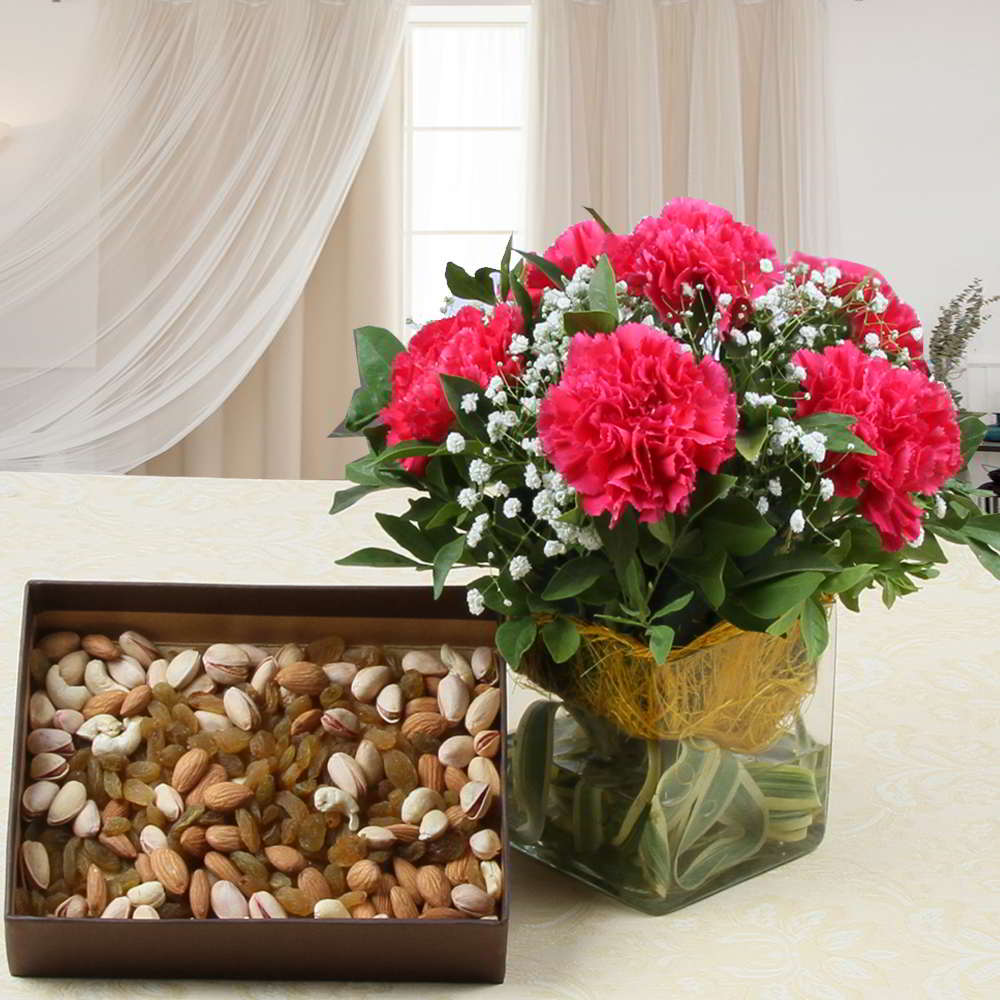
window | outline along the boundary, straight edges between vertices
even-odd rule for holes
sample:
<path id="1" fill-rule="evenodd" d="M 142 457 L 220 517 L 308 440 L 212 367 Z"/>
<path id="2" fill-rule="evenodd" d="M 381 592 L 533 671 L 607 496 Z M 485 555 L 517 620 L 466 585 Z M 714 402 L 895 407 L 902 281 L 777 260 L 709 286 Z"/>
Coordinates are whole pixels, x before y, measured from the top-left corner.
<path id="1" fill-rule="evenodd" d="M 450 259 L 471 271 L 485 264 L 497 264 L 512 233 L 517 247 L 524 223 L 524 89 L 528 4 L 451 4 L 447 5 L 413 5 L 410 9 L 406 48 L 405 173 L 406 185 L 404 261 L 405 277 L 404 304 L 406 319 L 420 324 L 440 316 L 440 306 L 447 289 L 444 279 L 444 266 Z"/>

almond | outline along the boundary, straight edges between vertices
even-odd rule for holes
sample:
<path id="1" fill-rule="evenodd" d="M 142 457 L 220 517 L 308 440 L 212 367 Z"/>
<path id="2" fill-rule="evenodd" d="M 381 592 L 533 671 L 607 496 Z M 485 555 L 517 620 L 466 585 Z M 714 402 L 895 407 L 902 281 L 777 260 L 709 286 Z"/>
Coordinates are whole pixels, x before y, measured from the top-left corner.
<path id="1" fill-rule="evenodd" d="M 211 785 L 204 790 L 203 797 L 204 805 L 210 810 L 221 812 L 226 812 L 234 810 L 249 802 L 254 796 L 254 790 L 245 785 L 230 781 L 221 781 Z"/>
<path id="2" fill-rule="evenodd" d="M 123 717 L 129 717 L 142 714 L 149 705 L 152 699 L 152 688 L 147 684 L 141 684 L 129 691 L 122 702 L 119 713 Z"/>
<path id="3" fill-rule="evenodd" d="M 217 824 L 208 827 L 205 832 L 206 839 L 211 848 L 215 851 L 226 853 L 245 849 L 238 826 Z"/>
<path id="4" fill-rule="evenodd" d="M 273 845 L 265 849 L 265 855 L 274 868 L 285 874 L 293 874 L 300 871 L 305 865 L 305 857 L 296 849 L 286 845 Z"/>
<path id="5" fill-rule="evenodd" d="M 418 697 L 407 702 L 404 711 L 404 716 L 407 717 L 419 713 L 430 712 L 435 714 L 438 710 L 438 703 L 436 697 Z"/>
<path id="6" fill-rule="evenodd" d="M 297 879 L 297 887 L 305 893 L 314 904 L 324 899 L 329 899 L 332 895 L 329 884 L 326 879 L 317 868 L 310 866 L 299 872 Z"/>
<path id="7" fill-rule="evenodd" d="M 424 753 L 419 759 L 417 769 L 421 785 L 436 791 L 441 792 L 445 791 L 444 774 L 445 768 L 436 755 Z"/>
<path id="8" fill-rule="evenodd" d="M 179 853 L 168 847 L 155 849 L 150 856 L 150 863 L 156 878 L 163 886 L 168 895 L 181 896 L 187 891 L 189 882 L 189 871 L 186 863 Z"/>
<path id="9" fill-rule="evenodd" d="M 448 765 L 445 769 L 444 778 L 446 788 L 451 791 L 460 792 L 462 787 L 470 780 L 465 772 L 459 768 Z"/>
<path id="10" fill-rule="evenodd" d="M 323 709 L 315 708 L 303 712 L 295 718 L 290 727 L 290 736 L 295 737 L 306 733 L 315 731 L 319 726 L 323 713 Z"/>
<path id="11" fill-rule="evenodd" d="M 105 714 L 115 715 L 120 714 L 126 697 L 126 691 L 108 691 L 103 693 L 91 696 L 84 704 L 82 710 L 85 719 L 89 719 L 95 716 Z"/>
<path id="12" fill-rule="evenodd" d="M 417 869 L 417 886 L 422 898 L 433 907 L 447 907 L 450 901 L 451 885 L 441 868 L 430 863 Z"/>
<path id="13" fill-rule="evenodd" d="M 365 901 L 357 905 L 350 910 L 351 917 L 355 919 L 367 919 L 375 917 L 376 913 L 375 907 L 369 902 Z"/>
<path id="14" fill-rule="evenodd" d="M 409 739 L 418 734 L 424 735 L 434 738 L 442 736 L 449 726 L 448 720 L 436 712 L 419 712 L 405 718 L 401 727 L 402 734 Z"/>
<path id="15" fill-rule="evenodd" d="M 446 906 L 439 906 L 437 907 L 427 907 L 420 913 L 420 919 L 464 919 L 467 915 L 454 908 Z"/>
<path id="16" fill-rule="evenodd" d="M 185 802 L 188 807 L 195 805 L 204 805 L 204 795 L 207 788 L 217 783 L 227 781 L 228 775 L 224 768 L 219 763 L 212 763 L 202 777 L 186 796 Z"/>
<path id="17" fill-rule="evenodd" d="M 144 883 L 157 880 L 154 870 L 153 870 L 149 855 L 145 853 L 139 853 L 135 862 L 135 868 Z"/>
<path id="18" fill-rule="evenodd" d="M 100 834 L 97 839 L 102 844 L 118 856 L 125 859 L 132 860 L 136 858 L 138 853 L 137 849 L 127 835 L 123 834 L 111 836 Z"/>
<path id="19" fill-rule="evenodd" d="M 419 832 L 419 828 L 416 824 L 402 823 L 395 823 L 385 827 L 402 843 L 410 843 L 418 839 Z"/>
<path id="20" fill-rule="evenodd" d="M 471 834 L 477 827 L 476 821 L 469 818 L 459 804 L 447 808 L 445 811 L 449 825 L 458 832 L 467 835 Z"/>
<path id="21" fill-rule="evenodd" d="M 189 893 L 189 902 L 193 916 L 199 919 L 207 918 L 210 908 L 210 881 L 207 872 L 203 869 L 198 869 L 191 875 Z"/>
<path id="22" fill-rule="evenodd" d="M 410 862 L 402 858 L 397 857 L 393 859 L 393 870 L 399 886 L 407 892 L 415 903 L 422 901 L 422 895 L 418 887 L 417 876 L 418 869 Z"/>
<path id="23" fill-rule="evenodd" d="M 481 888 L 485 888 L 479 866 L 479 860 L 472 854 L 466 854 L 462 857 L 447 863 L 445 867 L 445 875 L 453 885 L 468 883 L 476 884 Z"/>
<path id="24" fill-rule="evenodd" d="M 400 886 L 391 889 L 389 895 L 392 915 L 399 919 L 415 919 L 420 915 L 410 893 Z"/>
<path id="25" fill-rule="evenodd" d="M 354 891 L 359 891 L 371 894 L 377 891 L 381 877 L 381 871 L 377 864 L 368 860 L 362 860 L 354 863 L 348 870 L 346 877 L 348 887 Z"/>
<path id="26" fill-rule="evenodd" d="M 204 857 L 203 861 L 205 868 L 217 878 L 236 883 L 241 879 L 242 874 L 225 855 L 211 850 Z"/>
<path id="27" fill-rule="evenodd" d="M 278 684 L 295 694 L 318 695 L 329 685 L 329 681 L 325 673 L 314 664 L 306 661 L 300 661 L 281 668 L 275 676 Z"/>
<path id="28" fill-rule="evenodd" d="M 118 659 L 121 655 L 121 650 L 118 644 L 106 636 L 97 634 L 83 636 L 81 646 L 91 657 L 105 661 Z"/>
<path id="29" fill-rule="evenodd" d="M 203 749 L 197 747 L 189 750 L 181 756 L 175 765 L 170 784 L 181 794 L 192 790 L 202 777 L 209 765 L 209 757 L 207 752 Z"/>
<path id="30" fill-rule="evenodd" d="M 207 840 L 204 827 L 189 826 L 181 834 L 179 840 L 180 846 L 185 853 L 194 858 L 203 858 L 210 849 Z"/>
<path id="31" fill-rule="evenodd" d="M 86 893 L 88 912 L 90 916 L 99 916 L 104 910 L 107 904 L 107 885 L 103 871 L 97 865 L 92 863 L 88 869 L 86 883 Z"/>

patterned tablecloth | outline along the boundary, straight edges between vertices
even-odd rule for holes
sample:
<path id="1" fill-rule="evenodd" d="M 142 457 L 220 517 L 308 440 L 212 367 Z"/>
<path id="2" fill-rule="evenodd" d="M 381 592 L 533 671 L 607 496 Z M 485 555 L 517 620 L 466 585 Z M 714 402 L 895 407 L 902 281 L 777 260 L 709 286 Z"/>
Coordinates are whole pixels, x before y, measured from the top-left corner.
<path id="1" fill-rule="evenodd" d="M 855 998 L 1000 998 L 1000 588 L 965 551 L 952 550 L 954 561 L 922 593 L 901 601 L 890 614 L 872 597 L 859 617 L 841 610 L 831 814 L 826 840 L 814 854 L 664 918 L 645 917 L 519 856 L 511 872 L 513 901 L 507 983 L 504 987 L 430 985 L 153 982 L 147 983 L 4 980 L 2 997 L 309 997 L 313 996 L 434 998 L 480 994 L 587 1000 L 627 997 L 768 998 L 772 1000 Z M 335 519 L 326 515 L 333 489 L 330 483 L 98 477 L 0 473 L 0 524 L 3 528 L 0 597 L 1 698 L 9 704 L 13 694 L 23 584 L 29 577 L 286 583 L 419 582 L 407 572 L 339 568 L 332 561 L 361 544 L 383 544 L 371 511 L 398 508 L 402 498 L 375 497 Z M 11 746 L 10 717 L 0 712 L 0 746 Z M 528 693 L 517 691 L 514 706 L 528 702 Z"/>

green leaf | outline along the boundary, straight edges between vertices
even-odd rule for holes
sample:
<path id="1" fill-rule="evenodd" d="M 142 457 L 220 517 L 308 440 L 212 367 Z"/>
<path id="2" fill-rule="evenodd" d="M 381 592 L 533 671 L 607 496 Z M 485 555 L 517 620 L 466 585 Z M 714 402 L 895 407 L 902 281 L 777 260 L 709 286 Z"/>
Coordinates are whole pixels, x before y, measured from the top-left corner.
<path id="1" fill-rule="evenodd" d="M 484 399 L 482 387 L 476 381 L 459 376 L 441 373 L 438 377 L 450 409 L 454 415 L 459 429 L 468 436 L 479 437 L 485 428 L 485 421 L 480 414 L 484 409 Z M 461 407 L 462 396 L 474 394 L 479 401 L 477 410 L 470 414 L 465 412 Z"/>
<path id="2" fill-rule="evenodd" d="M 524 817 L 517 828 L 519 837 L 529 844 L 540 840 L 545 827 L 552 762 L 554 717 L 559 705 L 558 701 L 538 700 L 528 706 L 522 715 L 515 734 L 512 758 L 513 797 Z M 497 638 L 499 647 L 500 634 L 498 629 Z"/>
<path id="3" fill-rule="evenodd" d="M 704 518 L 703 529 L 710 538 L 733 555 L 746 557 L 758 552 L 776 533 L 776 529 L 761 515 L 753 503 L 742 497 L 727 497 L 714 505 Z"/>
<path id="4" fill-rule="evenodd" d="M 441 445 L 436 443 L 414 440 L 400 442 L 387 448 L 375 456 L 371 456 L 373 466 L 388 465 L 405 458 L 428 456 L 437 452 L 441 449 Z"/>
<path id="5" fill-rule="evenodd" d="M 781 636 L 785 635 L 789 632 L 801 615 L 803 610 L 803 604 L 797 604 L 766 628 L 766 632 L 772 635 Z"/>
<path id="6" fill-rule="evenodd" d="M 675 561 L 676 568 L 685 578 L 699 587 L 708 603 L 716 609 L 726 600 L 726 589 L 723 578 L 727 558 L 725 550 L 712 548 L 693 558 Z"/>
<path id="7" fill-rule="evenodd" d="M 357 485 L 336 492 L 329 514 L 333 515 L 347 509 L 366 496 L 383 488 L 379 486 L 367 486 Z"/>
<path id="8" fill-rule="evenodd" d="M 333 437 L 341 437 L 352 436 L 360 431 L 377 417 L 384 404 L 377 394 L 368 388 L 362 386 L 354 390 L 343 422 L 328 436 Z"/>
<path id="9" fill-rule="evenodd" d="M 876 451 L 849 430 L 858 422 L 856 417 L 850 415 L 837 413 L 815 413 L 797 420 L 800 427 L 807 431 L 818 431 L 826 435 L 826 451 L 831 452 L 840 452 L 851 451 L 858 454 L 875 455 Z"/>
<path id="10" fill-rule="evenodd" d="M 500 288 L 500 300 L 505 302 L 510 291 L 510 263 L 512 248 L 512 234 L 506 245 L 504 253 L 501 260 L 500 273 L 501 277 Z"/>
<path id="11" fill-rule="evenodd" d="M 677 612 L 684 609 L 690 602 L 694 595 L 692 591 L 672 601 L 651 616 L 650 620 L 653 621 Z"/>
<path id="12" fill-rule="evenodd" d="M 498 627 L 495 638 L 497 647 L 501 654 L 510 666 L 516 670 L 524 653 L 534 644 L 537 636 L 537 625 L 533 617 L 521 617 L 511 619 L 503 623 Z"/>
<path id="13" fill-rule="evenodd" d="M 828 579 L 823 586 L 824 591 L 831 594 L 838 594 L 844 591 L 850 590 L 864 581 L 870 581 L 877 566 L 868 562 L 847 567 Z"/>
<path id="14" fill-rule="evenodd" d="M 827 613 L 814 595 L 803 604 L 801 632 L 809 661 L 814 663 L 818 661 L 829 641 L 829 631 Z"/>
<path id="15" fill-rule="evenodd" d="M 695 491 L 691 498 L 688 513 L 688 521 L 692 520 L 717 501 L 725 497 L 737 482 L 737 477 L 725 474 L 702 474 L 698 479 Z"/>
<path id="16" fill-rule="evenodd" d="M 966 465 L 981 445 L 988 427 L 978 414 L 961 410 L 958 421 L 960 432 L 960 449 L 963 462 Z"/>
<path id="17" fill-rule="evenodd" d="M 544 643 L 555 663 L 563 663 L 571 659 L 576 653 L 580 644 L 580 637 L 576 627 L 568 618 L 558 617 L 552 621 L 542 626 L 541 635 Z"/>
<path id="18" fill-rule="evenodd" d="M 936 526 L 933 530 L 929 529 L 925 531 L 924 539 L 920 546 L 913 548 L 908 548 L 906 552 L 906 558 L 935 563 L 946 563 L 948 560 L 933 532 L 937 531 Z"/>
<path id="19" fill-rule="evenodd" d="M 389 331 L 379 327 L 363 326 L 354 330 L 358 367 L 362 385 L 371 394 L 379 409 L 389 402 L 391 386 L 390 375 L 393 361 L 397 355 L 405 351 L 404 345 Z"/>
<path id="20" fill-rule="evenodd" d="M 410 521 L 402 517 L 378 511 L 375 515 L 376 520 L 383 529 L 395 542 L 425 563 L 434 561 L 435 556 L 435 547 L 425 533 Z"/>
<path id="21" fill-rule="evenodd" d="M 544 274 L 557 288 L 562 289 L 567 276 L 564 273 L 556 264 L 542 256 L 532 252 L 519 250 L 515 248 L 515 252 L 528 261 Z"/>
<path id="22" fill-rule="evenodd" d="M 588 288 L 588 304 L 591 311 L 611 315 L 616 328 L 619 318 L 619 312 L 616 291 L 616 279 L 609 260 L 606 254 L 601 254 L 596 263 Z"/>
<path id="23" fill-rule="evenodd" d="M 429 531 L 441 527 L 450 523 L 462 512 L 463 508 L 455 501 L 449 501 L 439 506 L 437 510 L 426 523 L 425 528 Z"/>
<path id="24" fill-rule="evenodd" d="M 378 567 L 415 567 L 421 569 L 430 569 L 428 565 L 417 561 L 394 551 L 375 547 L 366 547 L 336 561 L 336 565 L 349 566 Z"/>
<path id="25" fill-rule="evenodd" d="M 584 208 L 601 227 L 605 233 L 609 234 L 613 232 L 611 228 L 601 216 L 596 209 L 585 205 Z"/>
<path id="26" fill-rule="evenodd" d="M 520 280 L 512 272 L 511 279 L 511 285 L 515 299 L 522 313 L 523 325 L 525 336 L 530 332 L 533 327 L 534 319 L 534 304 L 529 294 Z"/>
<path id="27" fill-rule="evenodd" d="M 597 556 L 586 556 L 573 559 L 563 565 L 555 572 L 542 593 L 543 599 L 552 601 L 573 597 L 583 592 L 608 572 L 610 568 L 606 560 Z"/>
<path id="28" fill-rule="evenodd" d="M 489 305 L 496 305 L 496 298 L 492 275 L 496 269 L 488 267 L 479 268 L 472 276 L 455 262 L 448 262 L 445 271 L 445 277 L 448 288 L 456 298 L 464 300 L 481 301 Z"/>
<path id="29" fill-rule="evenodd" d="M 740 589 L 736 596 L 740 604 L 757 617 L 764 620 L 778 618 L 791 608 L 812 595 L 825 578 L 826 574 L 819 572 L 802 572 L 780 577 L 771 581 Z"/>
<path id="30" fill-rule="evenodd" d="M 973 552 L 981 564 L 996 578 L 1000 581 L 1000 556 L 989 547 L 981 542 L 971 538 L 968 543 Z"/>
<path id="31" fill-rule="evenodd" d="M 649 627 L 646 632 L 649 639 L 649 646 L 656 662 L 661 665 L 665 663 L 671 651 L 674 641 L 675 631 L 672 627 L 663 625 Z"/>
<path id="32" fill-rule="evenodd" d="M 966 521 L 962 529 L 967 536 L 994 548 L 1000 548 L 1000 514 L 992 514 L 973 517 Z"/>
<path id="33" fill-rule="evenodd" d="M 674 544 L 676 536 L 676 524 L 674 515 L 668 513 L 660 522 L 646 523 L 646 527 L 651 535 L 668 548 L 672 548 Z"/>
<path id="34" fill-rule="evenodd" d="M 752 463 L 756 461 L 768 436 L 769 428 L 766 423 L 758 427 L 742 431 L 735 436 L 735 444 L 737 451 L 745 460 Z"/>
<path id="35" fill-rule="evenodd" d="M 437 552 L 433 559 L 433 593 L 435 600 L 440 596 L 449 573 L 457 561 L 461 558 L 465 548 L 466 540 L 464 535 L 460 535 L 442 546 Z"/>
<path id="36" fill-rule="evenodd" d="M 567 333 L 572 335 L 578 332 L 601 332 L 606 333 L 614 331 L 618 325 L 616 316 L 612 313 L 601 311 L 576 311 L 563 314 L 564 327 Z"/>
<path id="37" fill-rule="evenodd" d="M 782 556 L 770 556 L 761 565 L 745 570 L 746 575 L 740 586 L 747 588 L 762 581 L 805 571 L 815 571 L 825 573 L 835 573 L 841 569 L 840 565 L 822 553 L 806 550 Z"/>

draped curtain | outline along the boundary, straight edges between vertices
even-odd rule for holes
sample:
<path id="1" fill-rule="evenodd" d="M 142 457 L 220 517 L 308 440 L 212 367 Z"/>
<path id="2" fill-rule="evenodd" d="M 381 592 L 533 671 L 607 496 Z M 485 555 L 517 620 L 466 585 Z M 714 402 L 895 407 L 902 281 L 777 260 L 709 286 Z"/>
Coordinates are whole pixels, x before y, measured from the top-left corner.
<path id="1" fill-rule="evenodd" d="M 528 213 L 532 245 L 544 248 L 563 228 L 585 216 L 583 205 L 595 207 L 616 231 L 627 230 L 643 216 L 656 213 L 667 199 L 685 194 L 714 201 L 773 236 L 781 253 L 800 248 L 819 252 L 829 245 L 835 197 L 826 103 L 825 10 L 823 0 L 536 0 L 532 50 L 534 114 L 529 126 Z"/>
<path id="2" fill-rule="evenodd" d="M 84 107 L 44 138 L 44 165 L 0 193 L 0 468 L 126 472 L 173 445 L 212 414 L 254 367 L 283 324 L 292 331 L 273 358 L 273 369 L 301 367 L 294 333 L 300 296 L 344 201 L 376 125 L 397 62 L 405 20 L 404 0 L 103 0 Z"/>

